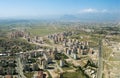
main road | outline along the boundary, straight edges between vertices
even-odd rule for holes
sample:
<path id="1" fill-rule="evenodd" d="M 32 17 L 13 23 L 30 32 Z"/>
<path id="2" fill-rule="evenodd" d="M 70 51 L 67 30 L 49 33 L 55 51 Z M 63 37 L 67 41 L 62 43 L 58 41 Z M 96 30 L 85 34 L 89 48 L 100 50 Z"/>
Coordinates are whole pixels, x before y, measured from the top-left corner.
<path id="1" fill-rule="evenodd" d="M 19 73 L 19 78 L 27 78 L 24 76 L 23 69 L 23 65 L 21 63 L 19 55 L 16 59 L 17 61 L 17 70 Z"/>

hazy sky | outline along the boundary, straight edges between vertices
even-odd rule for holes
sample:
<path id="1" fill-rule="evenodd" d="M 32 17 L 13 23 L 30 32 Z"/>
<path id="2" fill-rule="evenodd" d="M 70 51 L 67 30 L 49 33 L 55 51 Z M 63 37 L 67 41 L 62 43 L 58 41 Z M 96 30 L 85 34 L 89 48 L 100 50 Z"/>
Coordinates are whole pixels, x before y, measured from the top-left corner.
<path id="1" fill-rule="evenodd" d="M 40 16 L 57 15 L 71 14 L 92 13 L 114 13 L 112 14 L 116 13 L 120 13 L 120 0 L 0 0 L 0 17 L 25 17 L 23 16 L 27 17 L 31 16 L 32 17 L 36 16 Z"/>

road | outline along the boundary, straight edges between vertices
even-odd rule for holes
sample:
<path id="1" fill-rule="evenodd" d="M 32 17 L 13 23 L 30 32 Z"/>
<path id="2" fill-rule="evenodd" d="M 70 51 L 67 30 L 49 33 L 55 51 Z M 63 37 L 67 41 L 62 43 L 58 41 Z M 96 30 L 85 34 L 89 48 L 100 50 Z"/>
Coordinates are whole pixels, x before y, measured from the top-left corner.
<path id="1" fill-rule="evenodd" d="M 103 55 L 102 50 L 102 39 L 100 39 L 99 44 L 99 53 L 98 58 L 99 56 L 98 64 L 97 77 L 98 78 L 102 78 L 102 73 L 103 75 L 102 71 L 103 73 L 103 60 L 102 53 Z"/>
<path id="2" fill-rule="evenodd" d="M 19 73 L 19 78 L 26 78 L 24 75 L 23 70 L 23 66 L 20 61 L 20 58 L 18 57 L 16 58 L 18 66 L 17 69 Z"/>

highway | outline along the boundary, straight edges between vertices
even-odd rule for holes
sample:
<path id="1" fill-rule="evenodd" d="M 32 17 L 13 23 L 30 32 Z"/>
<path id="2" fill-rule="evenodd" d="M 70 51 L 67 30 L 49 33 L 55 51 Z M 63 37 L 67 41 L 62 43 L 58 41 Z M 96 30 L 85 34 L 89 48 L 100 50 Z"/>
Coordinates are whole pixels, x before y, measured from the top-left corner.
<path id="1" fill-rule="evenodd" d="M 98 69 L 97 74 L 97 78 L 102 78 L 102 76 L 103 72 L 102 74 L 103 68 L 103 63 L 102 50 L 102 39 L 100 39 L 99 42 L 99 53 L 98 58 L 99 56 L 98 63 Z"/>

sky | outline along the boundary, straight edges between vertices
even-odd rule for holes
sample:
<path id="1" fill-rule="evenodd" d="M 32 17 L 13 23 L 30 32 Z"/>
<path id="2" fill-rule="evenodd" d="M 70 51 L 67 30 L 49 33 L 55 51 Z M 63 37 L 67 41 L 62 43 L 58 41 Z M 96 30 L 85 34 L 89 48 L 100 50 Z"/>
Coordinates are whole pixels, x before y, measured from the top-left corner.
<path id="1" fill-rule="evenodd" d="M 106 13 L 119 14 L 120 12 L 120 0 L 0 0 L 0 15 L 1 19 L 3 17 L 32 17 L 49 16 L 57 15 L 72 14 L 77 14 L 94 13 Z"/>

